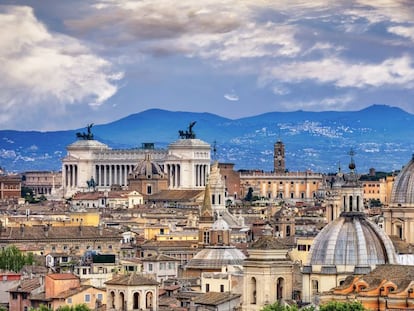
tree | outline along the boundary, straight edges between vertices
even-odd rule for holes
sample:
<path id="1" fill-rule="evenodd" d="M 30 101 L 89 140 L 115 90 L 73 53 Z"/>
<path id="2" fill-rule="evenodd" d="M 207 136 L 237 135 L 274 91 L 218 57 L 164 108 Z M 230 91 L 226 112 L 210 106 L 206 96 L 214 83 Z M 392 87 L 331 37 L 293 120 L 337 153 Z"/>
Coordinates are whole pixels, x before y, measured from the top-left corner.
<path id="1" fill-rule="evenodd" d="M 362 311 L 366 310 L 361 303 L 357 301 L 349 302 L 341 302 L 334 301 L 321 305 L 319 310 L 322 311 Z"/>
<path id="2" fill-rule="evenodd" d="M 297 311 L 298 309 L 296 305 L 293 306 L 283 305 L 279 302 L 277 302 L 270 305 L 268 305 L 261 309 L 261 311 Z"/>
<path id="3" fill-rule="evenodd" d="M 91 311 L 91 310 L 88 306 L 84 304 L 79 304 L 81 305 L 71 306 L 62 306 L 57 309 L 57 311 Z"/>
<path id="4" fill-rule="evenodd" d="M 20 271 L 24 265 L 28 264 L 29 265 L 33 264 L 34 260 L 33 254 L 24 255 L 15 245 L 11 245 L 0 251 L 0 269 L 3 269 L 16 272 Z"/>
<path id="5" fill-rule="evenodd" d="M 279 302 L 275 302 L 275 303 L 266 306 L 261 309 L 260 311 L 299 311 L 299 309 L 296 305 L 288 306 L 290 305 L 283 305 Z M 302 311 L 314 311 L 316 310 L 314 306 L 309 306 L 300 309 Z"/>

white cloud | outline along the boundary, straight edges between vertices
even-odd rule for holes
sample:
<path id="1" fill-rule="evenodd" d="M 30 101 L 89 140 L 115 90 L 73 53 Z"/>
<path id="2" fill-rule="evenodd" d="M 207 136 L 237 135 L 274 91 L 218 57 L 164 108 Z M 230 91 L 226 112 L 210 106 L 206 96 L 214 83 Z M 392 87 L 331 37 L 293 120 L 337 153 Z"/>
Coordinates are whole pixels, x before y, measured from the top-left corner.
<path id="1" fill-rule="evenodd" d="M 349 62 L 336 58 L 330 58 L 314 61 L 293 62 L 277 66 L 269 69 L 268 72 L 261 77 L 262 85 L 266 80 L 269 84 L 273 80 L 292 83 L 298 83 L 305 80 L 308 80 L 323 84 L 332 83 L 336 86 L 341 88 L 348 87 L 359 88 L 374 87 L 378 87 L 386 85 L 392 85 L 409 89 L 414 87 L 414 70 L 411 57 L 407 56 L 397 58 L 391 58 L 377 64 L 369 63 L 357 63 Z"/>
<path id="2" fill-rule="evenodd" d="M 234 93 L 236 92 L 233 91 L 224 95 L 224 98 L 230 101 L 238 101 L 239 99 L 238 95 Z"/>
<path id="3" fill-rule="evenodd" d="M 62 34 L 52 33 L 40 22 L 35 17 L 32 8 L 15 6 L 0 6 L 0 58 L 2 62 L 0 69 L 0 122 L 7 124 L 10 119 L 19 117 L 23 113 L 35 109 L 46 109 L 50 112 L 58 113 L 64 113 L 68 104 L 83 102 L 101 104 L 117 92 L 117 87 L 113 82 L 122 78 L 122 74 L 114 72 L 109 62 L 93 54 L 91 50 L 77 40 Z M 51 100 L 54 104 L 51 110 Z"/>
<path id="4" fill-rule="evenodd" d="M 410 27 L 398 26 L 392 26 L 394 27 L 389 27 L 387 30 L 391 33 L 393 33 L 397 35 L 402 37 L 407 38 L 414 42 L 414 26 Z"/>
<path id="5" fill-rule="evenodd" d="M 339 111 L 345 109 L 349 103 L 355 100 L 354 96 L 350 94 L 344 94 L 334 97 L 327 97 L 319 99 L 315 99 L 307 101 L 287 101 L 282 103 L 281 106 L 285 109 L 289 111 L 294 107 L 296 109 L 300 109 L 310 111 L 329 111 L 327 110 Z"/>

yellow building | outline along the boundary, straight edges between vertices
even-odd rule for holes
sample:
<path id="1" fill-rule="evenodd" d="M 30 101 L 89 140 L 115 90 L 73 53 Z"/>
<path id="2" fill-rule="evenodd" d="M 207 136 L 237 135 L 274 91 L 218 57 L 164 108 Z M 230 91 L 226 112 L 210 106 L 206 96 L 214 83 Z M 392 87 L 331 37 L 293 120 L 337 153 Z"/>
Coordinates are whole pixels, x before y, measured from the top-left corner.
<path id="1" fill-rule="evenodd" d="M 249 187 L 253 189 L 253 195 L 264 197 L 270 199 L 277 199 L 290 200 L 293 202 L 304 202 L 313 201 L 314 197 L 323 184 L 323 176 L 321 173 L 305 172 L 288 172 L 279 174 L 271 172 L 258 172 L 241 172 L 240 177 L 240 181 L 242 197 L 245 197 L 249 191 Z"/>
<path id="2" fill-rule="evenodd" d="M 144 229 L 144 236 L 145 240 L 155 240 L 157 236 L 167 235 L 170 234 L 170 229 L 168 225 L 158 224 L 147 224 Z"/>
<path id="3" fill-rule="evenodd" d="M 292 249 L 290 253 L 290 258 L 291 256 L 292 261 L 296 262 L 298 261 L 304 264 L 307 260 L 309 252 L 314 240 L 314 239 L 313 235 L 312 237 L 298 237 L 296 240 L 296 248 Z"/>
<path id="4" fill-rule="evenodd" d="M 198 241 L 199 237 L 199 231 L 197 230 L 180 230 L 178 231 L 171 231 L 167 234 L 160 234 L 156 235 L 156 240 L 159 241 Z"/>
<path id="5" fill-rule="evenodd" d="M 97 211 L 85 212 L 80 212 L 60 213 L 54 214 L 34 215 L 28 210 L 25 215 L 2 215 L 0 219 L 2 223 L 3 227 L 7 227 L 18 228 L 23 225 L 26 227 L 38 226 L 42 226 L 47 225 L 55 227 L 70 226 L 77 226 L 81 225 L 86 226 L 98 226 L 100 222 L 100 215 Z"/>

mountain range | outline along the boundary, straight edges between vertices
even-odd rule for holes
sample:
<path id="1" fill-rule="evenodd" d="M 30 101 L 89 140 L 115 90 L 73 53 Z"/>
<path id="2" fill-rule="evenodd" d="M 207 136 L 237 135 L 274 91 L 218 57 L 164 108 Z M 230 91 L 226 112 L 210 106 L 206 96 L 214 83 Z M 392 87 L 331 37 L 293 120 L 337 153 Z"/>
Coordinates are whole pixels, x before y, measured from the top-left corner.
<path id="1" fill-rule="evenodd" d="M 315 112 L 300 111 L 288 112 L 272 112 L 239 119 L 229 119 L 209 113 L 176 112 L 157 109 L 152 109 L 137 113 L 107 124 L 93 125 L 92 130 L 94 138 L 115 149 L 140 148 L 143 142 L 153 142 L 156 148 L 167 148 L 168 144 L 179 139 L 178 131 L 187 129 L 190 122 L 197 121 L 193 129 L 197 138 L 212 144 L 212 158 L 221 162 L 235 163 L 235 169 L 257 169 L 270 172 L 273 168 L 273 151 L 274 143 L 280 140 L 285 144 L 287 169 L 292 172 L 308 170 L 325 173 L 336 172 L 340 166 L 345 172 L 351 157 L 349 151 L 354 150 L 353 158 L 356 164 L 358 173 L 367 173 L 370 168 L 387 172 L 399 170 L 411 159 L 414 148 L 414 115 L 398 108 L 385 105 L 374 105 L 362 110 L 342 112 L 335 111 Z M 61 160 L 66 154 L 66 146 L 76 141 L 76 133 L 87 131 L 82 129 L 43 132 L 31 131 L 0 130 L 0 166 L 8 172 L 20 172 L 38 170 L 61 170 Z"/>

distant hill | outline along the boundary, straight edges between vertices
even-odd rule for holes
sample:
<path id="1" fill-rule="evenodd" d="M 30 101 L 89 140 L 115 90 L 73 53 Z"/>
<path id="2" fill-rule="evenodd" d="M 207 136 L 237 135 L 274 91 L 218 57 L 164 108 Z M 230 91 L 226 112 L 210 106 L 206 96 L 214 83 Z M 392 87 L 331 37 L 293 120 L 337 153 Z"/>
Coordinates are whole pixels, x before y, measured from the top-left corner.
<path id="1" fill-rule="evenodd" d="M 286 166 L 291 171 L 302 171 L 308 169 L 317 172 L 335 172 L 340 164 L 346 171 L 350 158 L 348 154 L 351 148 L 356 152 L 354 158 L 359 173 L 367 173 L 370 167 L 380 171 L 389 171 L 398 170 L 409 161 L 414 150 L 414 116 L 398 108 L 382 105 L 374 105 L 360 111 L 340 112 L 329 111 L 325 112 L 308 112 L 304 111 L 286 112 L 273 112 L 234 120 L 207 113 L 174 112 L 156 109 L 152 109 L 126 117 L 112 123 L 96 125 L 92 128 L 95 138 L 114 148 L 139 148 L 143 142 L 153 142 L 157 148 L 166 148 L 168 144 L 179 138 L 177 130 L 185 130 L 190 122 L 197 121 L 194 130 L 198 138 L 216 146 L 216 160 L 235 163 L 237 169 L 259 169 L 270 172 L 273 167 L 273 144 L 280 139 L 285 143 L 287 160 Z M 40 132 L 32 131 L 14 131 L 6 130 L 0 131 L 0 166 L 9 171 L 20 172 L 32 170 L 61 170 L 61 158 L 66 155 L 66 146 L 76 140 L 76 132 L 82 132 L 86 129 L 76 129 L 68 131 Z"/>

